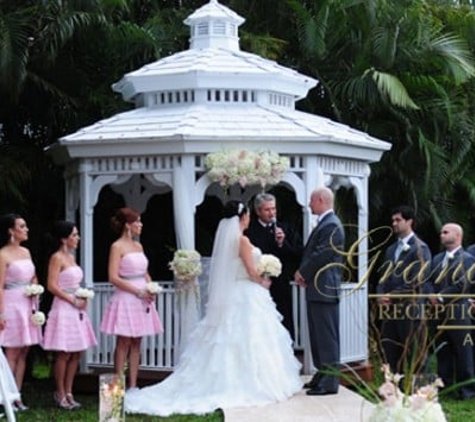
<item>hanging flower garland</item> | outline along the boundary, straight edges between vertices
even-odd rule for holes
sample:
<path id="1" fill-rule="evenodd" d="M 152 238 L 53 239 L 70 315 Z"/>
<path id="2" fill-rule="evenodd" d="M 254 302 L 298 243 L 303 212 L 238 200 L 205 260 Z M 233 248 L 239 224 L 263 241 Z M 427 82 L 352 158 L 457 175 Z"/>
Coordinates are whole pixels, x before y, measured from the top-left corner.
<path id="1" fill-rule="evenodd" d="M 268 151 L 226 150 L 208 154 L 205 159 L 205 165 L 208 171 L 208 176 L 213 182 L 217 182 L 225 188 L 237 183 L 243 188 L 247 185 L 259 185 L 263 188 L 267 185 L 273 185 L 279 183 L 290 166 L 288 157 L 281 157 L 276 153 Z"/>

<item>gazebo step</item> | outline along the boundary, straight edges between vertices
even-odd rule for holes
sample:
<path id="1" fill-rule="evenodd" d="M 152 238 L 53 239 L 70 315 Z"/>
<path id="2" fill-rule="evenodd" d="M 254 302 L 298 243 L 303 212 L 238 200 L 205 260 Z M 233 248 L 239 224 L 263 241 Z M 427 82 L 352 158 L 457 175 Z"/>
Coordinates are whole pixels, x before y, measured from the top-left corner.
<path id="1" fill-rule="evenodd" d="M 350 363 L 345 367 L 341 369 L 342 373 L 347 377 L 355 381 L 355 383 L 359 383 L 359 379 L 367 382 L 373 380 L 373 367 L 371 363 L 367 362 L 356 362 L 354 363 Z M 341 384 L 350 388 L 352 385 L 351 381 L 343 378 L 341 378 Z"/>

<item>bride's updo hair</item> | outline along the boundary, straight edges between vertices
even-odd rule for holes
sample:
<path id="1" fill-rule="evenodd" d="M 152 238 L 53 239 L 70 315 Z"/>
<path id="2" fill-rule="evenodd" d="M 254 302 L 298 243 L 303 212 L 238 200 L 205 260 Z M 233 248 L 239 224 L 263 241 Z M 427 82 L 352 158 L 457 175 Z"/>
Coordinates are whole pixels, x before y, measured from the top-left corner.
<path id="1" fill-rule="evenodd" d="M 224 207 L 224 218 L 231 218 L 235 216 L 237 216 L 240 218 L 245 214 L 249 212 L 249 210 L 247 206 L 242 202 L 234 200 L 231 200 L 226 203 Z"/>

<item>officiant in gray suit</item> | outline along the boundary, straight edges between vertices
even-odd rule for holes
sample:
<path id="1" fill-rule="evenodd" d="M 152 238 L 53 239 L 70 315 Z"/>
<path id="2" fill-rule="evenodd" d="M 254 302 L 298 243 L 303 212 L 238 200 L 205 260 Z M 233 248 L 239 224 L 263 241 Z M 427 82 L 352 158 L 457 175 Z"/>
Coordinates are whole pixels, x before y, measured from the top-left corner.
<path id="1" fill-rule="evenodd" d="M 307 395 L 321 395 L 334 394 L 338 393 L 339 378 L 336 374 L 324 373 L 338 370 L 340 359 L 339 317 L 339 292 L 342 275 L 342 271 L 344 240 L 344 230 L 340 220 L 333 211 L 334 195 L 330 189 L 323 187 L 313 191 L 310 198 L 310 208 L 313 214 L 318 216 L 318 223 L 311 233 L 305 246 L 301 263 L 295 274 L 295 279 L 299 285 L 306 287 L 306 299 L 309 334 L 313 363 L 318 370 L 312 379 L 303 387 L 308 388 Z"/>

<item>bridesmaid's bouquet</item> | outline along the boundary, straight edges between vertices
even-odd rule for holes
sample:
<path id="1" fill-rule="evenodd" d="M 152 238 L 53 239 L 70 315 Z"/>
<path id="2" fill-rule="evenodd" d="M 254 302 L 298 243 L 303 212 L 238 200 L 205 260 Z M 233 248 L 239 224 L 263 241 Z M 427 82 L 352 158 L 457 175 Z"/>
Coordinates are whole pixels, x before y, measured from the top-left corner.
<path id="1" fill-rule="evenodd" d="M 78 288 L 75 292 L 75 296 L 78 298 L 82 299 L 87 300 L 93 299 L 95 294 L 93 290 L 85 288 Z"/>
<path id="2" fill-rule="evenodd" d="M 42 285 L 36 284 L 30 284 L 25 287 L 25 295 L 29 297 L 38 296 L 44 293 L 44 288 Z"/>
<path id="3" fill-rule="evenodd" d="M 42 326 L 45 323 L 46 319 L 45 314 L 42 312 L 37 310 L 33 310 L 32 313 L 31 317 L 31 321 L 34 325 L 38 326 Z"/>
<path id="4" fill-rule="evenodd" d="M 154 295 L 161 293 L 163 290 L 163 288 L 156 282 L 148 282 L 146 286 L 146 290 L 151 294 L 155 294 Z"/>
<path id="5" fill-rule="evenodd" d="M 201 259 L 201 255 L 197 251 L 193 250 L 177 250 L 174 254 L 173 260 L 169 263 L 169 267 L 173 272 L 176 279 L 182 281 L 194 281 L 196 277 L 202 273 Z"/>

